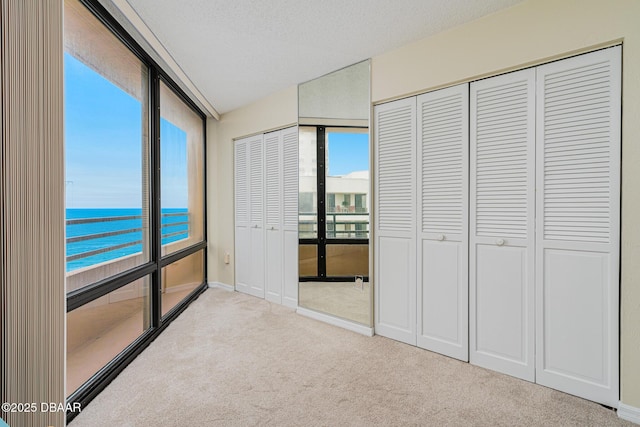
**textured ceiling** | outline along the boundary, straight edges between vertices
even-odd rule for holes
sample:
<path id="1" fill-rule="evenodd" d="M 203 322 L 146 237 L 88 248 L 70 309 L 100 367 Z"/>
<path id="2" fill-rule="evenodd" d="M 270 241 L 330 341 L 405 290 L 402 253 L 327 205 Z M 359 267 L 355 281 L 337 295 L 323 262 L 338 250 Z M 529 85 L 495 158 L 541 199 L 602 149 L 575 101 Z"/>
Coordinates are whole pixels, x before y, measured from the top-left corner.
<path id="1" fill-rule="evenodd" d="M 181 0 L 127 0 L 199 90 L 220 113 L 228 112 L 277 91 L 314 78 L 332 71 L 513 5 L 523 0 Z"/>

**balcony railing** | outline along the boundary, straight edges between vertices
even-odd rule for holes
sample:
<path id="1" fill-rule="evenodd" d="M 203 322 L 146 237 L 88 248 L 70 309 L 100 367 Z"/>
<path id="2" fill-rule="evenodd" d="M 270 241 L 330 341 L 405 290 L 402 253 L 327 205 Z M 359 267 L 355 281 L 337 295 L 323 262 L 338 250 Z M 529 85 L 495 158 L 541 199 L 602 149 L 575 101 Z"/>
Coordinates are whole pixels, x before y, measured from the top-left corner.
<path id="1" fill-rule="evenodd" d="M 327 238 L 332 238 L 345 239 L 349 238 L 366 239 L 369 237 L 369 212 L 346 212 L 328 212 L 326 216 L 326 230 Z M 314 212 L 301 212 L 299 215 L 299 238 L 315 238 L 317 233 L 317 214 Z"/>
<path id="2" fill-rule="evenodd" d="M 143 238 L 142 215 L 128 215 L 124 216 L 98 217 L 94 218 L 79 218 L 66 220 L 67 234 L 72 236 L 66 239 L 67 249 L 66 263 L 117 251 L 122 252 L 106 255 L 94 263 L 98 263 L 136 253 L 142 252 Z M 190 230 L 189 212 L 162 213 L 162 245 L 188 237 Z M 89 230 L 93 227 L 86 227 L 90 224 L 101 224 L 96 227 L 103 231 L 96 233 L 89 232 L 85 235 L 82 229 L 77 228 L 83 226 Z M 83 243 L 82 247 L 74 247 L 69 245 Z M 122 251 L 127 248 L 131 249 Z"/>

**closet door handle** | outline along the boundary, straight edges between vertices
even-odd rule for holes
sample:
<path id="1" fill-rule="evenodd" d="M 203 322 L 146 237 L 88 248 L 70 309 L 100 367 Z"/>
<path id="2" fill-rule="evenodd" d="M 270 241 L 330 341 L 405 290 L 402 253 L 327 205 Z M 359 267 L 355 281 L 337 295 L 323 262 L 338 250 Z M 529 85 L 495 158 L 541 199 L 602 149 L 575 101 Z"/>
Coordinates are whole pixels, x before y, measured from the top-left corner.
<path id="1" fill-rule="evenodd" d="M 505 240 L 500 238 L 496 240 L 496 245 L 499 246 L 503 246 L 505 242 Z"/>
<path id="2" fill-rule="evenodd" d="M 440 241 L 444 241 L 445 239 L 445 235 L 441 234 L 437 236 L 437 240 Z"/>

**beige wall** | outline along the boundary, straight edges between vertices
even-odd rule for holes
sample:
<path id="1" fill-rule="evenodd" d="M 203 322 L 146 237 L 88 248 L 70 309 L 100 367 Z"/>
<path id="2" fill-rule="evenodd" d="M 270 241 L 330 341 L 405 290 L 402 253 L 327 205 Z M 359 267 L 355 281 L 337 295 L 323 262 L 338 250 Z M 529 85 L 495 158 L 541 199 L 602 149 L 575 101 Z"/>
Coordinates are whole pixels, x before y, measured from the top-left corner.
<path id="1" fill-rule="evenodd" d="M 623 161 L 621 302 L 621 399 L 623 403 L 640 408 L 640 263 L 633 263 L 640 258 L 640 194 L 633 185 L 640 180 L 640 143 L 640 24 L 640 0 L 530 0 L 519 5 L 376 57 L 372 59 L 372 99 L 374 104 L 454 84 L 529 66 L 618 43 L 623 41 Z M 233 251 L 233 189 L 232 138 L 292 123 L 296 120 L 296 99 L 294 87 L 224 116 L 217 126 L 216 140 L 209 138 L 209 213 L 210 235 L 209 280 L 233 284 L 233 265 L 223 266 L 221 250 Z"/>
<path id="2" fill-rule="evenodd" d="M 207 160 L 208 248 L 208 281 L 234 285 L 234 231 L 233 140 L 237 138 L 293 125 L 297 123 L 297 86 L 292 86 L 247 106 L 223 115 L 219 122 L 208 118 L 207 127 Z M 230 264 L 224 264 L 224 252 L 230 252 Z"/>

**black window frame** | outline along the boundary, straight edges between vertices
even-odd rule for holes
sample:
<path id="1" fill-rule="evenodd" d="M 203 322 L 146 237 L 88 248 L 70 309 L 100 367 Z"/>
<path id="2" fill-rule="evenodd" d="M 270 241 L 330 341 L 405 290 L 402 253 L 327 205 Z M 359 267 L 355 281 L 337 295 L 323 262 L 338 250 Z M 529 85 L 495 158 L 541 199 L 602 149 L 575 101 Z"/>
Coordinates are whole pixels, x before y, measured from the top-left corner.
<path id="1" fill-rule="evenodd" d="M 326 174 L 326 148 L 327 144 L 326 133 L 327 128 L 333 129 L 337 128 L 350 129 L 370 129 L 365 126 L 330 126 L 308 125 L 299 125 L 306 128 L 316 128 L 316 158 L 317 172 L 316 177 L 317 199 L 317 207 L 316 211 L 317 219 L 317 236 L 314 238 L 299 238 L 298 245 L 313 245 L 317 247 L 317 276 L 299 276 L 299 282 L 336 282 L 353 281 L 354 276 L 327 276 L 326 263 L 326 249 L 327 245 L 368 245 L 370 251 L 370 238 L 337 238 L 335 229 L 326 222 L 327 215 Z M 369 275 L 364 275 L 363 280 L 369 282 Z M 355 233 L 357 235 L 367 233 Z"/>
<path id="2" fill-rule="evenodd" d="M 150 326 L 133 342 L 95 374 L 85 383 L 67 397 L 67 403 L 79 403 L 83 408 L 94 398 L 132 361 L 194 300 L 207 289 L 207 253 L 206 176 L 207 172 L 206 157 L 206 115 L 159 65 L 97 0 L 77 0 L 148 68 L 149 76 L 148 80 L 149 106 L 149 136 L 150 164 L 149 168 L 150 194 L 150 258 L 148 262 L 66 294 L 66 313 L 70 312 L 141 278 L 151 275 L 151 313 Z M 182 101 L 202 119 L 203 145 L 203 237 L 201 241 L 175 252 L 162 256 L 160 157 L 160 84 L 161 80 Z M 204 257 L 203 270 L 205 280 L 186 297 L 163 316 L 161 310 L 162 268 L 174 262 L 201 251 Z M 77 412 L 67 412 L 67 424 L 77 416 Z"/>

